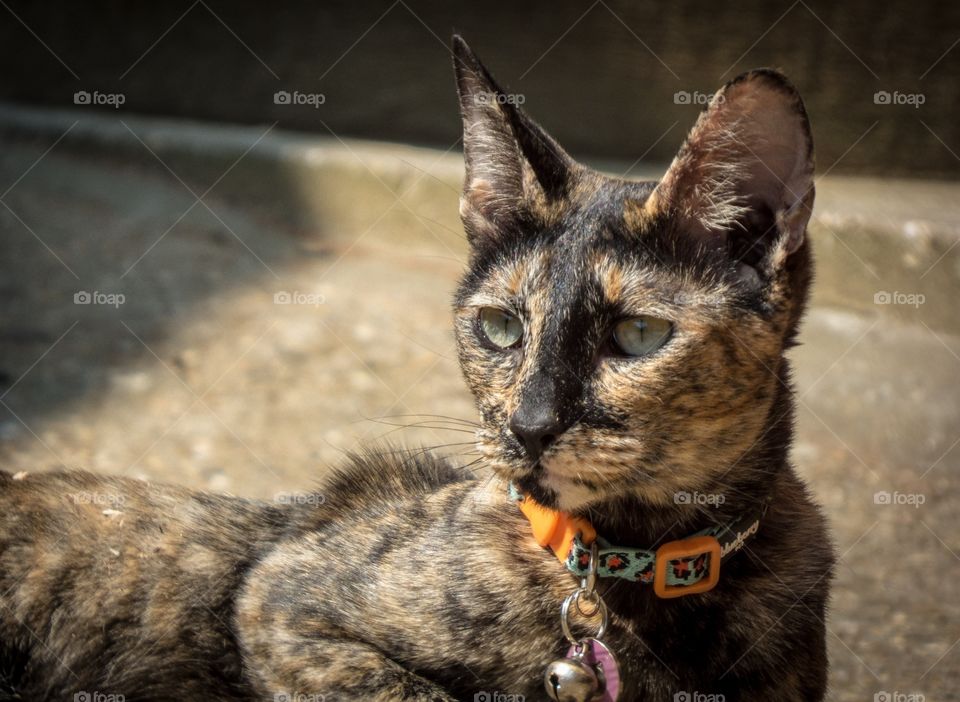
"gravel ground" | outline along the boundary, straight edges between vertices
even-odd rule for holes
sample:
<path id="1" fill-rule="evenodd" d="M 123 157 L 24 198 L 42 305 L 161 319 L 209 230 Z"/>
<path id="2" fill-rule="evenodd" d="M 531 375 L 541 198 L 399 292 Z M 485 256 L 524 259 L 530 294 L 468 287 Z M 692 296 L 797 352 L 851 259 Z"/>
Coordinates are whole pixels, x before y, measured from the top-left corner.
<path id="1" fill-rule="evenodd" d="M 16 138 L 0 149 L 0 200 L 3 317 L 0 326 L 0 459 L 7 470 L 41 471 L 63 466 L 136 476 L 263 498 L 308 487 L 345 451 L 378 438 L 435 446 L 471 461 L 470 435 L 441 429 L 391 426 L 417 423 L 416 412 L 471 419 L 475 414 L 454 360 L 448 298 L 464 261 L 461 237 L 422 213 L 434 206 L 448 222 L 456 213 L 455 193 L 437 203 L 400 204 L 408 224 L 364 227 L 287 224 L 268 203 L 219 197 L 217 189 L 196 201 L 212 182 L 183 184 L 159 164 L 58 147 L 33 165 L 50 144 Z M 831 518 L 841 558 L 829 622 L 834 700 L 960 700 L 960 533 L 956 522 L 960 427 L 960 335 L 903 314 L 896 318 L 836 304 L 836 295 L 818 294 L 794 357 L 801 405 L 795 459 Z M 821 257 L 839 249 L 829 232 L 814 232 Z M 871 271 L 851 261 L 848 276 L 870 282 Z M 373 204 L 357 199 L 352 208 L 395 207 L 391 197 Z M 797 549 L 817 559 L 818 544 L 796 544 Z M 88 293 L 95 304 L 76 304 L 76 294 Z M 953 305 L 951 298 L 926 304 Z"/>

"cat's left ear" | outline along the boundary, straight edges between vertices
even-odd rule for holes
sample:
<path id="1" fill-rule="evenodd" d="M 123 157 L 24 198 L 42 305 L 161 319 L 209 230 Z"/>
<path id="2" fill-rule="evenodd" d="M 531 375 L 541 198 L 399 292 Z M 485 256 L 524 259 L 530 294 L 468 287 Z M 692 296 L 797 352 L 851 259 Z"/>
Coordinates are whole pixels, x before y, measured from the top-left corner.
<path id="1" fill-rule="evenodd" d="M 770 69 L 759 69 L 740 75 L 718 91 L 701 115 L 672 164 L 644 207 L 646 216 L 664 215 L 673 218 L 681 232 L 705 244 L 727 249 L 743 270 L 746 265 L 756 270 L 776 268 L 803 245 L 814 199 L 814 166 L 812 134 L 804 107 L 796 88 L 780 73 Z"/>
<path id="2" fill-rule="evenodd" d="M 547 213 L 566 193 L 575 163 L 552 138 L 518 107 L 522 97 L 504 92 L 461 37 L 454 35 L 452 47 L 463 126 L 463 146 L 466 172 L 461 203 L 461 215 L 469 240 L 475 245 L 494 238 L 530 214 Z"/>

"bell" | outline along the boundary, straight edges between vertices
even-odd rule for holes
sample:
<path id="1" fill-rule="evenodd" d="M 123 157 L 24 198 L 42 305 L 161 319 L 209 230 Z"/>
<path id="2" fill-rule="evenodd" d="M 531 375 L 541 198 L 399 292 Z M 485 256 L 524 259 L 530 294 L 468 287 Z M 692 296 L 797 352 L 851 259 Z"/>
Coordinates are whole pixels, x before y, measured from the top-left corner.
<path id="1" fill-rule="evenodd" d="M 544 675 L 544 686 L 549 699 L 561 702 L 589 702 L 597 695 L 601 688 L 601 684 L 595 671 L 588 665 L 577 658 L 563 658 L 553 662 L 548 666 Z"/>

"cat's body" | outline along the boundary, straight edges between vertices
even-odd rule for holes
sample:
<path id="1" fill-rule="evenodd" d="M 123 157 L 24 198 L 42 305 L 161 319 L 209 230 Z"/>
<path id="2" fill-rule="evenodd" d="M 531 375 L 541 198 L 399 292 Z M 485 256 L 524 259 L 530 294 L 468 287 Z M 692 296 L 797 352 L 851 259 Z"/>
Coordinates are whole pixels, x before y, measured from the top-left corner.
<path id="1" fill-rule="evenodd" d="M 462 42 L 455 43 L 468 174 L 461 208 L 472 259 L 455 301 L 456 327 L 461 363 L 480 410 L 479 446 L 496 475 L 473 478 L 432 457 L 383 452 L 352 459 L 319 488 L 320 498 L 283 506 L 81 473 L 0 477 L 0 699 L 67 699 L 79 692 L 125 695 L 126 701 L 214 699 L 365 700 L 544 699 L 544 667 L 568 647 L 560 631 L 560 604 L 579 582 L 549 551 L 537 546 L 516 503 L 506 498 L 509 480 L 540 505 L 585 518 L 611 543 L 649 548 L 758 513 L 760 526 L 741 551 L 725 561 L 715 589 L 664 600 L 648 584 L 604 577 L 597 586 L 612 615 L 604 640 L 620 660 L 623 700 L 820 700 L 826 689 L 825 611 L 833 556 L 824 521 L 788 462 L 794 416 L 785 350 L 792 345 L 812 274 L 805 229 L 812 198 L 812 148 L 801 102 L 784 78 L 766 70 L 731 81 L 706 112 L 660 184 L 611 180 L 580 167 L 508 100 Z M 709 506 L 677 495 L 713 495 Z"/>
<path id="2" fill-rule="evenodd" d="M 4 665 L 0 699 L 72 700 L 78 692 L 124 695 L 127 700 L 271 699 L 286 692 L 291 700 L 468 699 L 484 691 L 543 699 L 543 667 L 567 648 L 558 631 L 559 605 L 576 583 L 552 556 L 530 540 L 529 526 L 496 482 L 477 481 L 429 458 L 405 459 L 392 452 L 360 461 L 320 493 L 325 498 L 288 506 L 192 492 L 174 487 L 79 473 L 30 475 L 17 481 L 0 473 L 0 652 Z M 659 600 L 649 588 L 625 583 L 600 586 L 615 618 L 606 640 L 619 657 L 625 681 L 624 700 L 671 700 L 681 691 L 726 695 L 726 700 L 812 700 L 824 689 L 822 561 L 794 557 L 799 544 L 826 543 L 821 522 L 798 527 L 798 516 L 812 509 L 802 488 L 787 471 L 749 556 L 732 560 L 716 590 L 695 599 Z M 682 537 L 700 525 L 695 518 L 661 534 L 664 540 Z M 394 468 L 404 481 L 383 481 L 384 468 Z"/>

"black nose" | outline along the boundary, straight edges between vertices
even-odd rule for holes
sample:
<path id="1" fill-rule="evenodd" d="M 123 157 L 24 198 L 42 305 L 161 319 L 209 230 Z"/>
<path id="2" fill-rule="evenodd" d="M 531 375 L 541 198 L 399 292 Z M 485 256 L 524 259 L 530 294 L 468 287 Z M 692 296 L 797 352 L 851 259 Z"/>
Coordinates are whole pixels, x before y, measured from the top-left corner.
<path id="1" fill-rule="evenodd" d="M 526 411 L 522 408 L 511 417 L 509 425 L 511 430 L 524 446 L 530 458 L 538 460 L 546 449 L 567 427 L 553 411 L 537 411 L 536 407 L 533 412 Z"/>

